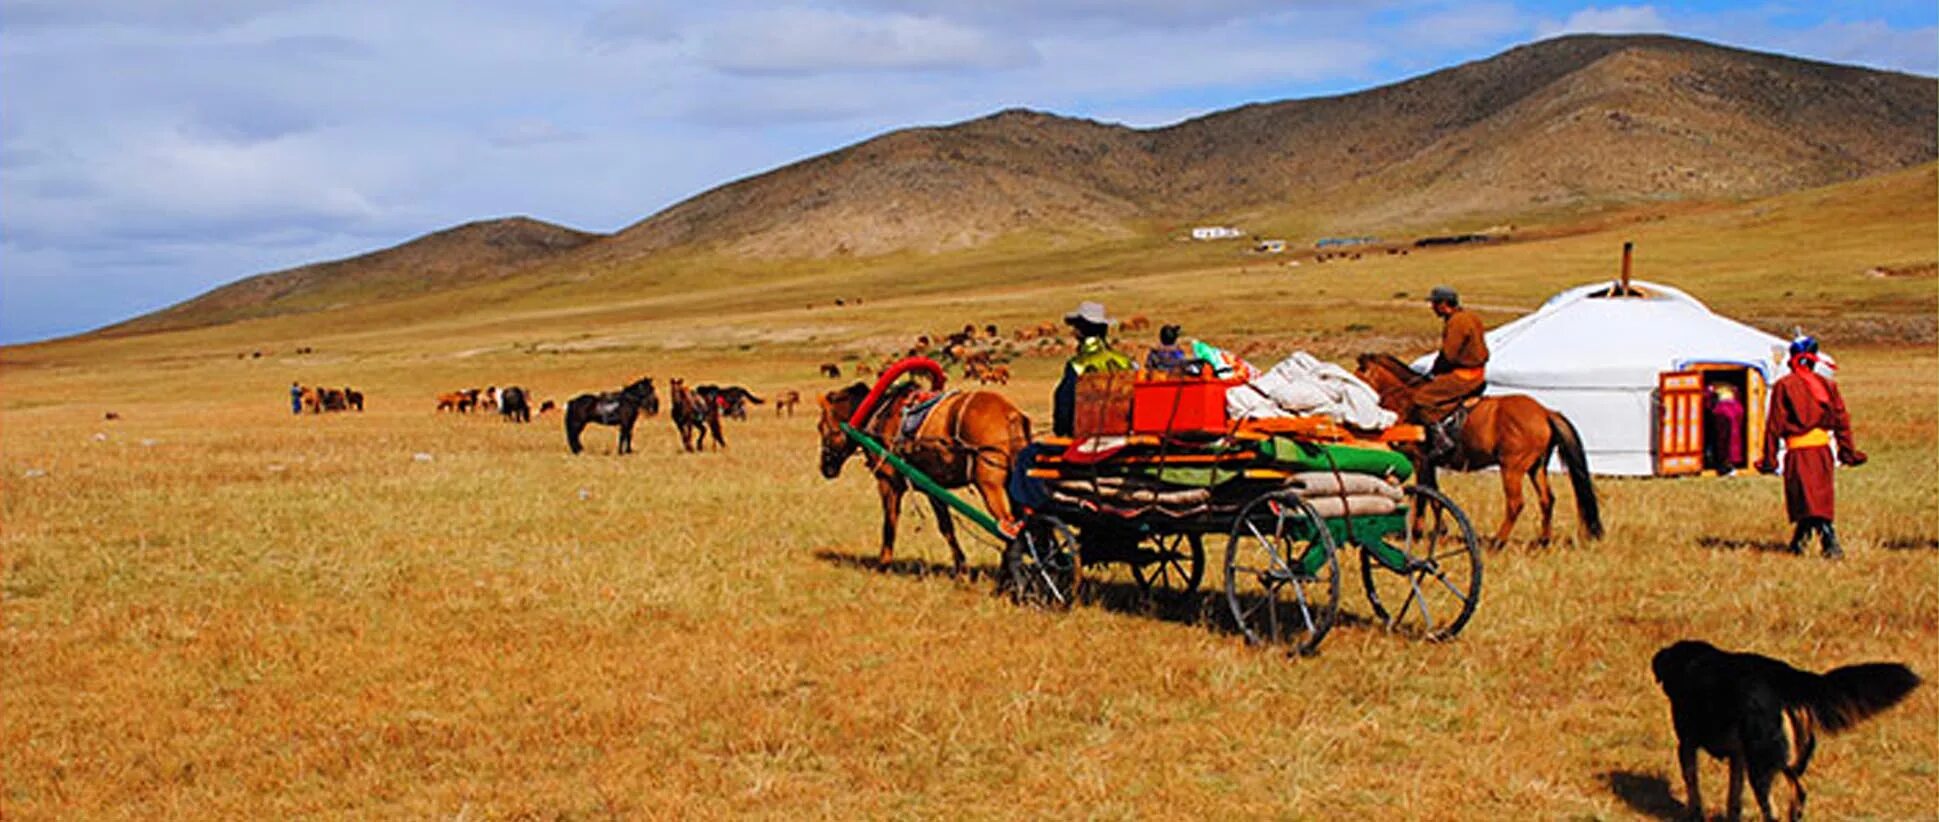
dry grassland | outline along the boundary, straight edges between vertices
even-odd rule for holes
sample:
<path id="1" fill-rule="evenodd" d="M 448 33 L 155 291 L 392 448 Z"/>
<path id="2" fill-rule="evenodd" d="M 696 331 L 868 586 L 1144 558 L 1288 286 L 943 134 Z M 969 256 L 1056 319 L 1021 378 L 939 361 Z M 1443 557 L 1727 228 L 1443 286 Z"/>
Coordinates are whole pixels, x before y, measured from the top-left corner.
<path id="1" fill-rule="evenodd" d="M 621 296 L 589 310 L 530 305 L 378 328 L 333 317 L 0 351 L 0 643 L 0 810 L 15 818 L 292 816 L 536 818 L 748 816 L 1611 818 L 1666 815 L 1679 809 L 1667 707 L 1646 668 L 1656 647 L 1691 636 L 1820 668 L 1884 658 L 1939 676 L 1939 358 L 1930 345 L 1832 345 L 1871 465 L 1840 474 L 1841 527 L 1851 559 L 1836 564 L 1759 549 L 1788 535 L 1774 478 L 1602 482 L 1608 539 L 1538 550 L 1522 542 L 1489 556 L 1481 609 L 1459 641 L 1435 647 L 1389 637 L 1362 619 L 1334 631 L 1317 658 L 1293 660 L 1247 647 L 1216 624 L 1114 602 L 1057 615 L 1017 609 L 975 584 L 917 572 L 948 561 L 923 505 L 908 505 L 899 573 L 875 573 L 876 498 L 856 467 L 832 484 L 816 474 L 812 419 L 757 407 L 720 454 L 682 455 L 665 418 L 642 420 L 635 456 L 614 457 L 612 429 L 592 428 L 588 455 L 568 456 L 556 416 L 525 427 L 431 412 L 437 390 L 517 381 L 550 398 L 615 387 L 639 374 L 821 391 L 813 366 L 968 322 L 1035 323 L 1092 294 L 1120 312 L 1182 318 L 1195 333 L 1329 353 L 1422 344 L 1432 324 L 1417 298 L 1435 281 L 1455 281 L 1477 303 L 1517 308 L 1608 271 L 1617 241 L 1640 232 L 1644 272 L 1748 316 L 1795 310 L 1772 290 L 1824 291 L 1808 311 L 1929 323 L 1936 315 L 1932 282 L 1864 278 L 1868 266 L 1931 259 L 1935 242 L 1931 198 L 1836 201 L 1849 223 L 1812 223 L 1781 202 L 1530 244 L 1368 261 L 1360 269 L 1198 268 L 1116 280 L 1063 281 L 1037 268 L 1007 279 L 874 293 L 862 309 L 803 308 L 801 295 L 731 287 Z M 1823 745 L 1811 770 L 1812 809 L 1826 818 L 1910 819 L 1939 815 L 1939 699 L 1928 686 L 1899 708 Z M 290 417 L 288 380 L 359 386 L 370 397 L 368 413 Z M 1054 359 L 1023 359 L 1010 394 L 1044 420 Z M 1448 480 L 1479 525 L 1500 514 L 1493 476 Z M 1712 808 L 1720 806 L 1723 771 L 1706 768 Z M 990 569 L 996 552 L 978 545 L 971 559 Z M 1574 528 L 1565 489 L 1558 524 Z"/>

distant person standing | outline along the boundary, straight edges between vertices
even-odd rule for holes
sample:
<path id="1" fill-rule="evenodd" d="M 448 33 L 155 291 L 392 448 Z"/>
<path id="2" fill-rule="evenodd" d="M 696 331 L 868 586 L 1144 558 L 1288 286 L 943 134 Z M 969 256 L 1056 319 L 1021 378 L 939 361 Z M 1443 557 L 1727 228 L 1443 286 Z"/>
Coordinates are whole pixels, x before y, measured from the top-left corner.
<path id="1" fill-rule="evenodd" d="M 1731 475 L 1745 460 L 1744 407 L 1738 399 L 1732 386 L 1719 384 L 1712 386 L 1706 416 L 1705 442 L 1711 468 L 1721 475 Z"/>
<path id="2" fill-rule="evenodd" d="M 290 388 L 290 397 L 292 414 L 299 415 L 302 413 L 302 402 L 303 392 L 299 382 L 293 381 Z"/>
<path id="3" fill-rule="evenodd" d="M 1804 337 L 1790 344 L 1789 372 L 1772 386 L 1760 472 L 1776 473 L 1778 445 L 1784 444 L 1783 474 L 1787 515 L 1795 527 L 1789 551 L 1800 555 L 1813 532 L 1820 536 L 1823 553 L 1829 559 L 1843 556 L 1834 528 L 1834 472 L 1837 461 L 1849 466 L 1863 465 L 1868 459 L 1852 442 L 1849 415 L 1836 384 L 1819 374 L 1815 342 Z"/>

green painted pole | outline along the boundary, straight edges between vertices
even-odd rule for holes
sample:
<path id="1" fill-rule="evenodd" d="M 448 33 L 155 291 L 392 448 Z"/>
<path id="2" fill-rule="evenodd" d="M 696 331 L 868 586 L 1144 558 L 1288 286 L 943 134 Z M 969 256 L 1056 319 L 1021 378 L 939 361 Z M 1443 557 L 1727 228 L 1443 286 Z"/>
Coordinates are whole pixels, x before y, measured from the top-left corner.
<path id="1" fill-rule="evenodd" d="M 939 485 L 931 478 L 892 453 L 879 441 L 846 423 L 841 423 L 842 430 L 854 441 L 868 452 L 887 461 L 895 470 L 931 497 L 940 499 L 949 506 L 973 521 L 997 539 L 1006 541 L 1010 538 L 990 514 L 976 507 Z"/>

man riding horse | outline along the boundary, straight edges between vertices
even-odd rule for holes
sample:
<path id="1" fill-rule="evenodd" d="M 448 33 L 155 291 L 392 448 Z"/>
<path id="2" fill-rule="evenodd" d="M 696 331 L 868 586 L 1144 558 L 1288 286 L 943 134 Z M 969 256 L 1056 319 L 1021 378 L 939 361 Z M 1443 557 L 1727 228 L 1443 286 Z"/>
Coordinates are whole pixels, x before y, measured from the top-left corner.
<path id="1" fill-rule="evenodd" d="M 1434 286 L 1429 295 L 1430 307 L 1444 322 L 1441 344 L 1429 373 L 1431 379 L 1413 393 L 1411 406 L 1401 416 L 1428 427 L 1430 458 L 1438 458 L 1451 452 L 1464 415 L 1457 413 L 1465 401 L 1482 393 L 1486 387 L 1485 367 L 1489 359 L 1484 327 L 1479 317 L 1461 307 L 1458 294 L 1451 286 Z"/>

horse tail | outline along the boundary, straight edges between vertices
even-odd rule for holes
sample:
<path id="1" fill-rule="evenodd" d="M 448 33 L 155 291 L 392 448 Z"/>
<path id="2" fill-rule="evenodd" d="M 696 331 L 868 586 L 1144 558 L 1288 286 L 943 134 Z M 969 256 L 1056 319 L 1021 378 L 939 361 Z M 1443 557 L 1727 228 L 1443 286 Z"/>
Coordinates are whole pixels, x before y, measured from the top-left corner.
<path id="1" fill-rule="evenodd" d="M 1577 430 L 1567 418 L 1558 412 L 1550 411 L 1548 415 L 1552 433 L 1551 447 L 1559 452 L 1571 482 L 1579 518 L 1585 526 L 1591 539 L 1600 539 L 1604 533 L 1604 527 L 1600 518 L 1599 504 L 1587 462 L 1586 453 Z"/>
<path id="2" fill-rule="evenodd" d="M 577 398 L 567 403 L 564 415 L 564 422 L 566 437 L 571 453 L 576 454 L 581 453 L 582 449 L 580 434 L 585 423 L 582 411 L 582 405 Z"/>

